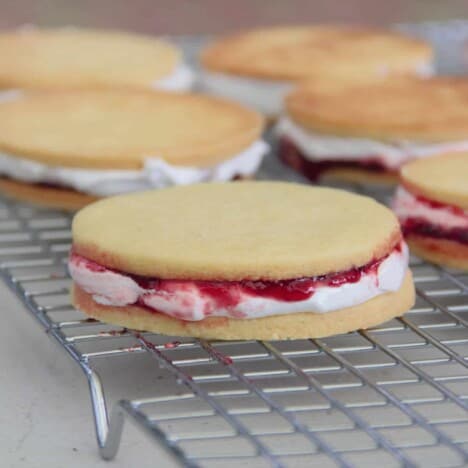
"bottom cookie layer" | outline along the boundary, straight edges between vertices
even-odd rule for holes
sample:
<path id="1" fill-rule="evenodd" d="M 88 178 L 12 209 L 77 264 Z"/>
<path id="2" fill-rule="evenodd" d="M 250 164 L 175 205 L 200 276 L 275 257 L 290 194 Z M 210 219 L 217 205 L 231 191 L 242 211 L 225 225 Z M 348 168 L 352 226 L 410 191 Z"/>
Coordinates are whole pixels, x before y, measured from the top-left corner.
<path id="1" fill-rule="evenodd" d="M 414 287 L 411 273 L 409 270 L 399 291 L 392 293 L 386 293 L 360 305 L 323 314 L 309 313 L 299 313 L 246 320 L 221 317 L 212 317 L 196 322 L 182 321 L 138 306 L 112 307 L 99 304 L 94 301 L 91 295 L 75 285 L 72 292 L 72 300 L 75 307 L 90 316 L 105 322 L 137 330 L 143 330 L 173 336 L 191 336 L 209 339 L 228 340 L 248 340 L 252 339 L 267 340 L 318 338 L 372 327 L 405 313 L 414 303 Z"/>
<path id="2" fill-rule="evenodd" d="M 428 261 L 439 265 L 446 266 L 463 270 L 468 271 L 468 246 L 455 241 L 411 234 L 406 239 L 412 253 Z"/>
<path id="3" fill-rule="evenodd" d="M 0 191 L 12 198 L 22 201 L 45 207 L 62 209 L 68 211 L 76 211 L 91 203 L 101 199 L 98 197 L 85 194 L 69 189 L 39 184 L 31 184 L 20 182 L 6 178 L 0 178 Z M 238 181 L 254 180 L 254 176 L 236 176 L 233 180 Z"/>
<path id="4" fill-rule="evenodd" d="M 54 187 L 38 184 L 30 184 L 16 181 L 4 178 L 0 178 L 0 190 L 5 194 L 15 199 L 41 206 L 63 209 L 69 211 L 75 211 L 99 199 L 93 196 L 80 193 L 76 191 L 58 187 Z"/>
<path id="5" fill-rule="evenodd" d="M 396 185 L 398 180 L 397 176 L 391 173 L 377 173 L 370 171 L 366 171 L 365 169 L 353 168 L 341 169 L 337 168 L 335 169 L 329 169 L 323 173 L 320 179 L 322 181 L 338 181 L 352 183 L 374 184 L 379 185 L 387 185 L 391 186 Z"/>

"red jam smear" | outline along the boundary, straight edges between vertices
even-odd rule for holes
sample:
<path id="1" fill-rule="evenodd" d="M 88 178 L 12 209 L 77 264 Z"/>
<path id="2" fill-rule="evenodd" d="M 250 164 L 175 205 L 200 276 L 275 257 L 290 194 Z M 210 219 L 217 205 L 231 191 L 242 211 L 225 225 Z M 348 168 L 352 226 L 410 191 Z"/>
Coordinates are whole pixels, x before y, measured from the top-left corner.
<path id="1" fill-rule="evenodd" d="M 194 283 L 202 295 L 206 297 L 219 308 L 229 309 L 235 307 L 242 299 L 245 295 L 268 298 L 286 302 L 293 302 L 306 300 L 314 294 L 317 284 L 313 279 L 303 278 L 283 281 L 253 281 L 245 280 L 236 282 L 226 281 L 194 281 Z"/>
<path id="2" fill-rule="evenodd" d="M 463 209 L 457 206 L 437 201 L 415 193 L 410 190 L 412 189 L 407 188 L 415 198 L 419 202 L 431 208 L 436 209 L 442 209 L 447 210 L 456 215 L 464 217 L 468 217 Z"/>
<path id="3" fill-rule="evenodd" d="M 174 349 L 180 346 L 181 342 L 179 341 L 174 341 L 172 342 L 168 342 L 164 344 L 164 348 L 167 349 Z"/>
<path id="4" fill-rule="evenodd" d="M 70 255 L 69 261 L 85 267 L 87 269 L 93 272 L 97 272 L 116 271 L 101 265 L 80 255 L 75 253 L 72 248 Z"/>
<path id="5" fill-rule="evenodd" d="M 306 158 L 296 145 L 288 138 L 282 137 L 279 141 L 278 153 L 281 160 L 286 164 L 302 174 L 310 180 L 314 182 L 319 181 L 320 177 L 327 171 L 332 169 L 359 168 L 373 173 L 388 174 L 393 172 L 384 167 L 376 157 L 370 156 L 366 159 L 354 160 L 353 161 L 336 159 L 330 160 L 320 160 L 312 161 Z"/>
<path id="6" fill-rule="evenodd" d="M 167 280 L 138 276 L 104 267 L 73 252 L 70 257 L 73 262 L 81 263 L 90 270 L 96 272 L 112 271 L 131 278 L 144 290 L 150 291 L 179 291 L 185 287 L 196 287 L 204 297 L 209 298 L 211 303 L 219 309 L 231 309 L 238 305 L 244 295 L 267 298 L 285 302 L 294 302 L 301 301 L 311 298 L 318 286 L 339 287 L 344 284 L 357 283 L 364 275 L 377 275 L 379 266 L 391 253 L 379 259 L 375 259 L 363 266 L 350 269 L 346 271 L 320 276 L 273 281 L 267 280 L 217 281 Z M 392 251 L 401 252 L 402 246 L 400 241 Z"/>
<path id="7" fill-rule="evenodd" d="M 404 236 L 408 236 L 412 234 L 438 239 L 443 239 L 457 242 L 464 245 L 468 245 L 468 229 L 459 227 L 451 228 L 447 228 L 429 223 L 423 219 L 419 218 L 407 218 L 402 225 L 402 229 Z"/>

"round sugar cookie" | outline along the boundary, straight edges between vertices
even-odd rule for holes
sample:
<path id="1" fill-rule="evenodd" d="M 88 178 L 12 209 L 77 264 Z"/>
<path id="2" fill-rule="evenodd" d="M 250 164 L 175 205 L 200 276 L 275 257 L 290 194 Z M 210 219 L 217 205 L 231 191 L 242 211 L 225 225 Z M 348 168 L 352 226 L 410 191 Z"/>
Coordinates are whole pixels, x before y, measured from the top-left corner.
<path id="1" fill-rule="evenodd" d="M 73 246 L 76 253 L 107 267 L 131 274 L 167 279 L 214 280 L 281 280 L 324 275 L 364 265 L 389 253 L 401 238 L 398 221 L 390 210 L 370 198 L 340 190 L 279 182 L 247 182 L 199 184 L 104 199 L 85 208 L 77 214 L 73 222 Z"/>
<path id="2" fill-rule="evenodd" d="M 432 58 L 432 51 L 429 45 L 420 40 L 407 37 L 395 32 L 361 27 L 339 26 L 292 26 L 282 27 L 260 28 L 219 39 L 205 49 L 201 55 L 201 62 L 204 68 L 210 71 L 273 80 L 297 81 L 324 73 L 328 76 L 342 76 L 351 79 L 352 76 L 417 73 L 418 68 L 431 62 Z"/>
<path id="3" fill-rule="evenodd" d="M 244 150 L 260 137 L 263 127 L 263 119 L 258 113 L 232 102 L 202 95 L 130 90 L 80 90 L 51 92 L 46 91 L 21 93 L 16 97 L 0 104 L 0 151 L 6 154 L 35 161 L 52 166 L 86 169 L 141 169 L 146 157 L 160 157 L 171 165 L 208 167 L 233 157 Z"/>
<path id="4" fill-rule="evenodd" d="M 207 339 L 228 340 L 273 340 L 319 338 L 360 329 L 366 329 L 402 315 L 414 304 L 414 288 L 410 270 L 408 270 L 402 287 L 397 292 L 390 292 L 376 297 L 362 304 L 322 314 L 308 312 L 273 316 L 255 319 L 240 320 L 223 317 L 209 317 L 197 322 L 190 322 L 181 320 L 137 306 L 111 307 L 96 303 L 90 294 L 75 285 L 72 294 L 72 302 L 77 308 L 93 318 L 128 328 L 175 336 L 193 336 Z"/>
<path id="5" fill-rule="evenodd" d="M 407 187 L 412 192 L 436 201 L 457 206 L 468 211 L 468 152 L 458 152 L 456 153 L 450 153 L 428 158 L 413 161 L 403 166 L 401 170 L 400 176 L 402 184 Z"/>
<path id="6" fill-rule="evenodd" d="M 468 78 L 442 77 L 422 79 L 408 77 L 395 80 L 386 80 L 371 84 L 344 87 L 326 90 L 320 87 L 305 84 L 295 89 L 286 99 L 285 105 L 287 113 L 296 123 L 308 129 L 330 135 L 370 138 L 384 141 L 407 140 L 424 143 L 468 140 Z"/>
<path id="7" fill-rule="evenodd" d="M 93 88 L 126 87 L 152 88 L 158 80 L 165 78 L 173 73 L 181 60 L 181 55 L 177 48 L 163 41 L 151 37 L 123 32 L 72 28 L 52 29 L 24 29 L 0 34 L 0 88 Z"/>
<path id="8" fill-rule="evenodd" d="M 341 92 L 346 88 L 361 87 L 393 80 L 406 79 L 407 77 L 413 75 L 381 75 L 377 76 L 367 74 L 361 70 L 356 71 L 356 74 L 350 75 L 340 75 L 334 74 L 332 70 L 328 71 L 323 70 L 319 73 L 309 76 L 296 86 L 309 87 L 313 92 L 328 93 Z"/>

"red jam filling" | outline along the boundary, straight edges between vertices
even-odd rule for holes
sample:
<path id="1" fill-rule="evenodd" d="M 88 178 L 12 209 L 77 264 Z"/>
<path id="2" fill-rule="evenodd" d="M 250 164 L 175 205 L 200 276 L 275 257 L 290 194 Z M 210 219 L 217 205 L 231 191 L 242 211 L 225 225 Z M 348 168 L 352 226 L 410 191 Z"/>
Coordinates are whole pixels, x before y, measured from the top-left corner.
<path id="1" fill-rule="evenodd" d="M 327 171 L 332 169 L 359 168 L 374 173 L 393 173 L 385 168 L 377 158 L 373 156 L 363 159 L 350 161 L 337 159 L 329 160 L 317 160 L 313 161 L 306 158 L 304 155 L 290 139 L 283 137 L 279 141 L 278 153 L 281 159 L 284 163 L 301 173 L 310 180 L 315 182 L 319 180 L 322 175 Z"/>
<path id="2" fill-rule="evenodd" d="M 363 276 L 371 274 L 377 276 L 379 266 L 390 254 L 378 259 L 373 260 L 364 266 L 356 267 L 346 271 L 320 276 L 275 281 L 265 280 L 219 281 L 177 280 L 170 280 L 144 277 L 123 272 L 104 267 L 73 252 L 72 251 L 70 260 L 75 263 L 82 263 L 88 269 L 95 272 L 113 271 L 131 278 L 144 290 L 150 291 L 179 291 L 186 287 L 196 287 L 203 296 L 210 298 L 211 302 L 215 304 L 217 308 L 232 308 L 238 304 L 242 294 L 273 299 L 285 302 L 293 302 L 306 300 L 312 296 L 317 288 L 325 286 L 336 287 L 349 283 L 357 283 Z M 402 244 L 398 243 L 392 251 L 401 252 Z"/>
<path id="3" fill-rule="evenodd" d="M 402 229 L 404 236 L 408 236 L 412 234 L 437 239 L 443 239 L 457 242 L 464 245 L 468 245 L 468 229 L 464 227 L 445 228 L 444 226 L 433 224 L 424 219 L 416 217 L 408 217 L 402 223 Z M 419 202 L 431 208 L 447 210 L 456 216 L 467 217 L 465 211 L 461 208 L 457 206 L 441 202 L 416 194 L 407 188 L 416 199 Z"/>
<path id="4" fill-rule="evenodd" d="M 406 188 L 417 201 L 431 208 L 436 209 L 442 209 L 447 210 L 456 215 L 466 217 L 465 211 L 461 208 L 457 206 L 450 204 L 445 203 L 434 200 L 421 195 L 415 194 L 410 188 Z"/>
<path id="5" fill-rule="evenodd" d="M 450 228 L 445 228 L 441 226 L 429 223 L 423 219 L 419 218 L 407 218 L 402 225 L 402 229 L 404 236 L 415 235 L 424 236 L 437 239 L 443 239 L 457 242 L 464 245 L 468 245 L 468 229 L 460 227 Z"/>

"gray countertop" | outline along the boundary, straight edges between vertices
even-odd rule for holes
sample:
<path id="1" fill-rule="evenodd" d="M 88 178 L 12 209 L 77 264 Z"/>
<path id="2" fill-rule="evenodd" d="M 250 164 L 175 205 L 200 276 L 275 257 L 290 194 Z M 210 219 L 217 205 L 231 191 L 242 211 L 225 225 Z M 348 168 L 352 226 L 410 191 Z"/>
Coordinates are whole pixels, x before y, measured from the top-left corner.
<path id="1" fill-rule="evenodd" d="M 115 460 L 109 463 L 100 459 L 97 449 L 88 389 L 85 377 L 80 369 L 57 344 L 50 340 L 42 329 L 4 285 L 0 283 L 0 295 L 2 302 L 3 325 L 0 329 L 0 400 L 3 404 L 0 414 L 0 451 L 2 455 L 1 466 L 6 468 L 27 467 L 71 468 L 76 467 L 125 467 L 134 466 L 136 460 L 141 468 L 153 466 L 175 466 L 155 443 L 150 441 L 132 424 L 125 425 L 121 448 Z"/>

